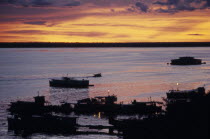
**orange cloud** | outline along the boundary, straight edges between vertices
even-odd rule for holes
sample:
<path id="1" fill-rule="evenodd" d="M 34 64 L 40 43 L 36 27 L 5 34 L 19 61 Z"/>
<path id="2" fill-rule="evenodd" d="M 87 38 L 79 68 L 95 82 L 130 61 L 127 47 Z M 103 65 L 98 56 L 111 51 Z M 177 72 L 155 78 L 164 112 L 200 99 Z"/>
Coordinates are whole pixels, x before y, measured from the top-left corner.
<path id="1" fill-rule="evenodd" d="M 20 3 L 16 3 L 4 5 L 0 3 L 0 17 L 1 15 L 0 24 L 1 29 L 0 36 L 0 42 L 69 42 L 176 42 L 178 41 L 183 42 L 188 41 L 190 42 L 209 41 L 210 35 L 207 29 L 210 25 L 209 15 L 210 11 L 209 9 L 202 9 L 197 7 L 192 10 L 186 10 L 186 7 L 179 8 L 176 3 L 158 2 L 155 0 L 142 1 L 141 3 L 135 0 L 130 1 L 122 0 L 110 1 L 106 3 L 99 0 L 87 1 L 80 0 L 80 4 L 74 5 L 67 8 L 65 3 L 60 3 L 57 1 L 51 1 L 51 3 L 35 3 L 38 5 L 42 4 L 46 6 L 31 6 L 29 2 L 28 5 L 30 6 L 20 7 Z M 166 12 L 162 12 L 158 11 L 161 7 Z M 207 6 L 208 1 L 202 1 L 206 3 L 202 7 Z M 73 0 L 68 2 L 74 2 Z"/>

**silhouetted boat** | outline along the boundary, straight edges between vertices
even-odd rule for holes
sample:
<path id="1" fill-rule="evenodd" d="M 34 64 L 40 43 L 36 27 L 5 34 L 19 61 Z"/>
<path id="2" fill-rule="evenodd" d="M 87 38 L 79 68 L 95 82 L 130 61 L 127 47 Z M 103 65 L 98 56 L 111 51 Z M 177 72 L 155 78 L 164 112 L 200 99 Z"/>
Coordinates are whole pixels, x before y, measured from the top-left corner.
<path id="1" fill-rule="evenodd" d="M 96 73 L 98 74 L 94 74 L 93 77 L 102 77 L 101 73 Z"/>
<path id="2" fill-rule="evenodd" d="M 170 64 L 173 65 L 195 65 L 206 64 L 204 61 L 203 64 L 201 59 L 196 59 L 193 57 L 181 57 L 178 59 L 172 59 Z"/>
<path id="3" fill-rule="evenodd" d="M 117 101 L 117 97 L 114 95 L 109 95 L 107 96 L 99 96 L 92 98 L 88 98 L 80 100 L 79 99 L 76 105 L 75 103 L 74 111 L 78 113 L 94 113 L 101 112 L 115 114 L 126 114 L 124 115 L 131 114 L 140 114 L 159 113 L 162 111 L 162 107 L 157 105 L 158 104 L 161 102 L 150 101 L 148 102 L 136 102 L 135 100 L 131 103 L 133 104 L 121 104 L 123 103 L 118 104 L 114 103 Z"/>
<path id="4" fill-rule="evenodd" d="M 114 103 L 117 101 L 117 97 L 114 95 L 109 95 L 107 96 L 99 96 L 92 98 L 88 98 L 80 100 L 79 99 L 76 105 L 75 103 L 74 110 L 75 112 L 80 113 L 87 113 L 104 112 L 111 112 L 115 111 L 121 106 L 117 104 Z"/>
<path id="5" fill-rule="evenodd" d="M 170 91 L 166 93 L 168 101 L 169 100 L 174 100 L 183 99 L 181 100 L 185 99 L 188 99 L 189 102 L 189 99 L 196 98 L 194 97 L 204 96 L 205 92 L 205 88 L 203 87 L 198 87 L 197 89 L 187 90 L 180 90 L 182 91 L 178 90 L 168 90 Z"/>
<path id="6" fill-rule="evenodd" d="M 135 100 L 131 103 L 133 104 L 129 106 L 132 108 L 129 108 L 135 112 L 135 113 L 150 114 L 158 113 L 162 112 L 162 106 L 160 105 L 164 104 L 162 102 L 154 101 L 142 102 L 138 102 Z"/>
<path id="7" fill-rule="evenodd" d="M 190 114 L 194 113 L 193 111 L 199 108 L 200 110 L 198 111 L 200 111 L 205 107 L 209 105 L 204 104 L 206 97 L 207 96 L 205 92 L 205 88 L 203 87 L 198 87 L 197 89 L 187 90 L 170 90 L 170 91 L 166 93 L 167 97 L 165 100 L 167 108 L 166 106 L 166 108 L 168 116 L 172 117 L 176 117 L 177 118 L 179 114 L 180 117 L 184 115 L 187 116 L 187 115 L 190 116 Z M 203 106 L 201 107 L 200 105 L 202 104 Z M 190 113 L 189 115 L 187 114 Z"/>
<path id="8" fill-rule="evenodd" d="M 24 130 L 30 132 L 39 132 L 58 133 L 75 133 L 76 131 L 76 117 L 67 117 L 48 115 L 37 115 L 25 116 L 15 115 L 7 118 L 8 122 L 8 129 L 11 130 L 17 131 Z"/>
<path id="9" fill-rule="evenodd" d="M 72 112 L 73 108 L 72 108 L 70 103 L 63 103 L 60 105 L 51 105 L 47 104 L 45 100 L 45 96 L 38 96 L 34 97 L 35 102 L 27 101 L 21 101 L 11 102 L 10 107 L 9 106 L 8 111 L 12 113 L 12 114 L 25 115 L 41 114 L 45 114 L 50 112 L 67 113 Z"/>
<path id="10" fill-rule="evenodd" d="M 140 137 L 143 139 L 184 139 L 194 139 L 198 138 L 207 139 L 209 138 L 209 127 L 208 125 L 210 109 L 209 110 L 210 102 L 210 93 L 205 94 L 205 88 L 203 87 L 196 88 L 198 89 L 180 91 L 178 90 L 171 90 L 167 93 L 166 104 L 166 108 L 165 113 L 154 114 L 150 114 L 145 117 L 128 119 L 117 119 L 113 117 L 109 117 L 109 123 L 114 126 L 114 128 L 123 133 L 123 139 L 135 139 Z"/>
<path id="11" fill-rule="evenodd" d="M 89 85 L 89 80 L 83 80 L 85 79 L 80 80 L 73 78 L 67 77 L 63 77 L 60 79 L 51 79 L 49 82 L 50 86 L 53 87 L 62 87 L 77 88 L 86 88 L 90 86 L 91 86 L 93 85 Z"/>
<path id="12" fill-rule="evenodd" d="M 37 96 L 35 97 L 34 98 L 35 102 L 23 101 L 21 101 L 11 102 L 10 106 L 8 110 L 12 113 L 25 114 L 25 115 L 36 114 L 45 113 L 46 111 L 45 107 L 44 109 L 45 105 L 44 107 L 45 103 L 45 97 L 43 96 Z"/>
<path id="13" fill-rule="evenodd" d="M 68 112 L 72 110 L 72 109 L 69 104 L 65 103 L 59 106 L 47 105 L 45 105 L 46 101 L 44 96 L 38 96 L 34 97 L 35 101 L 34 102 L 24 101 L 11 102 L 10 106 L 8 110 L 9 111 L 13 114 L 12 116 L 8 117 L 8 129 L 11 130 L 17 131 L 22 130 L 32 133 L 37 132 L 60 133 L 74 133 L 76 130 L 76 117 L 69 117 L 55 116 L 50 113 L 53 112 Z"/>

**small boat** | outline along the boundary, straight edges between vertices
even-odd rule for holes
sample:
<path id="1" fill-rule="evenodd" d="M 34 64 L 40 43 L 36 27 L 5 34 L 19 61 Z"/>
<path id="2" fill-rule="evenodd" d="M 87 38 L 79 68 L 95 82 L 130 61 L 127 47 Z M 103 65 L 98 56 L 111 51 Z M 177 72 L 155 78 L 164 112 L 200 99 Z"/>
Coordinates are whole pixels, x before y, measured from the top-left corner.
<path id="1" fill-rule="evenodd" d="M 85 79 L 80 80 L 73 78 L 67 77 L 63 77 L 60 79 L 52 79 L 49 81 L 49 85 L 52 87 L 62 87 L 77 88 L 86 88 L 90 86 L 91 86 L 93 85 L 89 85 L 89 80 L 83 80 Z"/>
<path id="2" fill-rule="evenodd" d="M 102 77 L 101 73 L 96 73 L 98 74 L 94 74 L 93 77 Z"/>
<path id="3" fill-rule="evenodd" d="M 196 59 L 193 57 L 179 57 L 179 59 L 172 59 L 170 64 L 173 65 L 195 65 L 206 64 L 206 62 L 202 62 L 202 60 L 200 59 Z"/>

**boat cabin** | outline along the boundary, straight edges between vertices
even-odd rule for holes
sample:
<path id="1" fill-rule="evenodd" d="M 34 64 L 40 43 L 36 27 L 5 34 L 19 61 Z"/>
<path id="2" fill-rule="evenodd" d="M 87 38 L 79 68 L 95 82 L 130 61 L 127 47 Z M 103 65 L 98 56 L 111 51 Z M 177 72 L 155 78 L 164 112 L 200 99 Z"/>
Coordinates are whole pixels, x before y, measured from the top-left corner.
<path id="1" fill-rule="evenodd" d="M 197 89 L 189 90 L 185 90 L 181 91 L 177 90 L 171 90 L 165 94 L 167 94 L 167 99 L 191 99 L 195 97 L 204 96 L 205 92 L 205 88 L 203 87 L 198 87 Z"/>
<path id="2" fill-rule="evenodd" d="M 201 59 L 196 59 L 193 57 L 185 56 L 187 57 L 179 57 L 179 59 L 172 59 L 170 64 L 173 65 L 195 65 L 206 64 L 204 61 L 203 64 Z"/>
<path id="3" fill-rule="evenodd" d="M 80 100 L 78 100 L 77 104 L 113 104 L 117 101 L 117 97 L 115 95 L 109 96 L 111 95 L 107 96 L 99 96 L 92 98 L 88 98 Z"/>

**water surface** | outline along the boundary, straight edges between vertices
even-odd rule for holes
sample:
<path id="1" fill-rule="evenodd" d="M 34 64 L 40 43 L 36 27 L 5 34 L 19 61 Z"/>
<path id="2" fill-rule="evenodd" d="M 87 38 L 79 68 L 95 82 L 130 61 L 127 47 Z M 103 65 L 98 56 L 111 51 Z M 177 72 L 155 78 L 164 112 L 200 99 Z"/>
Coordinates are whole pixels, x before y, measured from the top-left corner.
<path id="1" fill-rule="evenodd" d="M 79 99 L 101 95 L 114 94 L 118 96 L 118 102 L 129 103 L 135 99 L 140 101 L 147 100 L 150 96 L 155 100 L 161 100 L 161 97 L 165 97 L 165 92 L 171 89 L 191 89 L 205 85 L 206 89 L 210 89 L 210 54 L 209 56 L 210 48 L 205 47 L 186 48 L 4 48 L 0 49 L 0 99 L 1 105 L 0 118 L 2 119 L 0 127 L 0 135 L 5 138 L 13 138 L 13 133 L 7 133 L 7 126 L 5 109 L 10 101 L 23 100 L 32 100 L 32 96 L 36 96 L 38 91 L 40 95 L 45 95 L 48 101 L 53 104 L 57 104 L 62 101 L 75 102 Z M 95 73 L 102 73 L 102 78 L 88 78 L 94 86 L 87 89 L 81 89 L 49 88 L 49 79 L 54 78 L 58 78 L 64 76 L 76 77 L 81 78 L 94 74 Z M 208 64 L 189 66 L 175 66 L 167 65 L 171 60 L 181 56 L 193 56 L 202 60 Z M 72 138 L 119 138 L 111 136 L 87 135 L 89 136 L 72 136 Z M 61 136 L 36 135 L 31 136 L 34 138 L 39 138 L 40 136 L 48 138 L 66 138 Z M 86 122 L 92 123 L 90 118 L 82 117 L 79 122 Z M 108 124 L 107 121 L 102 120 L 98 123 Z M 92 119 L 92 121 L 97 120 L 97 119 Z M 177 86 L 177 82 L 180 84 Z"/>

